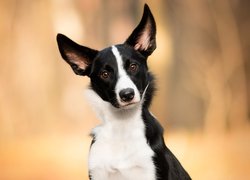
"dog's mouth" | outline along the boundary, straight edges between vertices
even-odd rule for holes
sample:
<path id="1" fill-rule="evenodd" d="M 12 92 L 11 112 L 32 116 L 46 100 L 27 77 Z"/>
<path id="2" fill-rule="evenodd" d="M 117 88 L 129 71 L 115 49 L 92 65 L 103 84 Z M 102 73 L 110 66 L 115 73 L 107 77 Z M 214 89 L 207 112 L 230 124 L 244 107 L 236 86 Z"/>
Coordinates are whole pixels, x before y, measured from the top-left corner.
<path id="1" fill-rule="evenodd" d="M 124 109 L 128 109 L 132 108 L 137 105 L 138 105 L 140 101 L 136 102 L 130 102 L 125 104 L 119 105 L 119 108 Z"/>

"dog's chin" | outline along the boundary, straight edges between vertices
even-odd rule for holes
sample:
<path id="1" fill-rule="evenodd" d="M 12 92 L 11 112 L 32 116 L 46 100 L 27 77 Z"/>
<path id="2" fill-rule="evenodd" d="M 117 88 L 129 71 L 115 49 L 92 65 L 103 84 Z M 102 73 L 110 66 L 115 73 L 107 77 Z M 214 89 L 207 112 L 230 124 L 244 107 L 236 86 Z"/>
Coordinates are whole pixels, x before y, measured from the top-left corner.
<path id="1" fill-rule="evenodd" d="M 140 104 L 140 101 L 136 102 L 125 103 L 119 104 L 119 108 L 118 106 L 119 109 L 127 110 L 132 109 L 136 107 Z"/>
<path id="2" fill-rule="evenodd" d="M 135 109 L 135 108 L 140 106 L 142 102 L 140 101 L 142 101 L 141 98 L 137 98 L 139 99 L 135 99 L 130 102 L 125 102 L 117 99 L 116 101 L 110 102 L 113 107 L 117 110 L 128 110 Z"/>

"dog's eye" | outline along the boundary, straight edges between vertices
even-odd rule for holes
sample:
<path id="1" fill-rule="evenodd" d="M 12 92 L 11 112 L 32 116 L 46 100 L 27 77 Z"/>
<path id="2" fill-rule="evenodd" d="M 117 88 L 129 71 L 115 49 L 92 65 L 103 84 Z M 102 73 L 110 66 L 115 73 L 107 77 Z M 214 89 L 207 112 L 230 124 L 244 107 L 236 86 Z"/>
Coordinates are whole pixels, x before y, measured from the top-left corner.
<path id="1" fill-rule="evenodd" d="M 132 72 L 136 72 L 138 68 L 138 65 L 134 63 L 131 63 L 129 66 L 129 71 Z"/>
<path id="2" fill-rule="evenodd" d="M 103 79 L 105 79 L 109 78 L 110 74 L 108 71 L 105 70 L 101 72 L 100 77 Z"/>

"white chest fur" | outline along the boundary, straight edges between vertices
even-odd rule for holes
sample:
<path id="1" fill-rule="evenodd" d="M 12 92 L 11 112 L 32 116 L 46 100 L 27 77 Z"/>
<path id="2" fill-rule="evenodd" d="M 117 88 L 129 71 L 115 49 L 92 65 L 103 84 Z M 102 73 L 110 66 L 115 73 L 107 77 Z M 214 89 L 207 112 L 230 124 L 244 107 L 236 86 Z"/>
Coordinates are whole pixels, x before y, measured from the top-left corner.
<path id="1" fill-rule="evenodd" d="M 133 180 L 137 179 L 150 180 L 155 180 L 155 169 L 152 158 L 154 154 L 152 150 L 146 142 L 143 120 L 141 118 L 141 108 L 138 106 L 128 111 L 119 112 L 113 108 L 110 104 L 102 101 L 93 91 L 89 90 L 88 95 L 94 105 L 99 116 L 102 120 L 103 124 L 93 129 L 93 133 L 95 136 L 95 142 L 90 149 L 89 158 L 89 166 L 90 174 L 93 180 Z"/>

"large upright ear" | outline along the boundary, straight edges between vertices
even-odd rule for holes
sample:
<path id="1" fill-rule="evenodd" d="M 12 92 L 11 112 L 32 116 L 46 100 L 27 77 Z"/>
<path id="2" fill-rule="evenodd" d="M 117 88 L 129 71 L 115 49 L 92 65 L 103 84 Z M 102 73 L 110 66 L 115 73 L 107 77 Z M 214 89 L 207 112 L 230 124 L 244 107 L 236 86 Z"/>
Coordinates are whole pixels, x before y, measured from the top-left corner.
<path id="1" fill-rule="evenodd" d="M 140 52 L 145 56 L 148 56 L 152 54 L 152 53 L 156 48 L 156 24 L 153 16 L 147 4 L 144 5 L 144 10 L 142 18 L 140 22 L 126 41 L 125 44 L 126 44 L 133 47 L 136 50 Z"/>
<path id="2" fill-rule="evenodd" d="M 74 42 L 63 34 L 58 34 L 57 37 L 57 41 L 59 49 L 60 52 L 62 57 L 71 67 L 75 73 L 75 74 L 85 76 L 83 75 L 88 75 L 89 71 L 90 68 L 89 68 L 92 63 L 93 59 L 94 59 L 98 52 L 97 50 L 94 50 L 87 47 L 82 46 Z"/>

